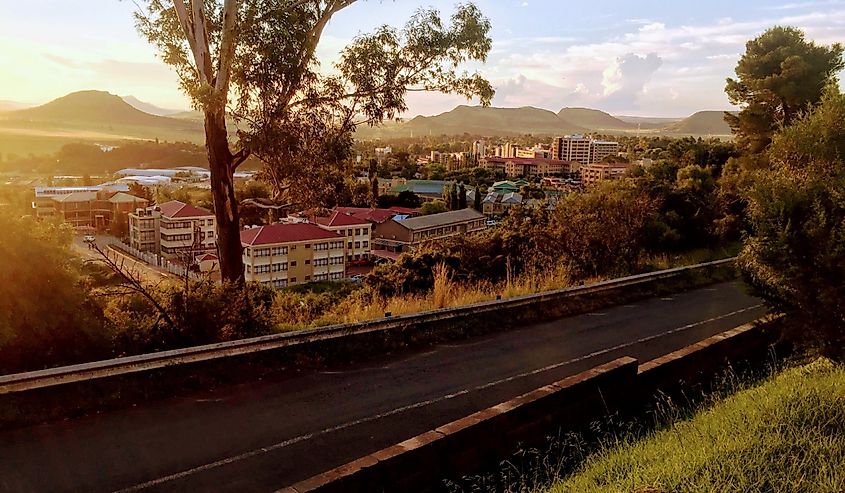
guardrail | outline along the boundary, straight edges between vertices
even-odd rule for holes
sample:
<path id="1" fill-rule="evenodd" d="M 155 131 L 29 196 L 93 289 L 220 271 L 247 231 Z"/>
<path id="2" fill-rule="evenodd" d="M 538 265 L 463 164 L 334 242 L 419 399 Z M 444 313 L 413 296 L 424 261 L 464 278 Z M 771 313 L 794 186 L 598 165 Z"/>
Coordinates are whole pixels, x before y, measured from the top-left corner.
<path id="1" fill-rule="evenodd" d="M 336 325 L 290 333 L 277 334 L 147 354 L 137 355 L 49 369 L 0 376 L 0 395 L 152 370 L 178 365 L 231 357 L 333 339 L 401 328 L 411 324 L 427 323 L 472 314 L 478 314 L 602 292 L 676 277 L 682 274 L 733 263 L 736 257 L 630 276 L 536 294 L 482 302 L 455 308 L 447 308 L 414 314 L 390 317 L 357 323 Z"/>

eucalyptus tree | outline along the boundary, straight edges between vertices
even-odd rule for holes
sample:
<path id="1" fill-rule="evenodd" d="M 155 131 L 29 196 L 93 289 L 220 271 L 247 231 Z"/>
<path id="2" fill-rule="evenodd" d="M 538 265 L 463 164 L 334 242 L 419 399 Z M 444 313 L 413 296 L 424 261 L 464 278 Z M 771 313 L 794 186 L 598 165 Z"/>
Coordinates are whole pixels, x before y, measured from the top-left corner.
<path id="1" fill-rule="evenodd" d="M 315 53 L 326 26 L 336 14 L 354 5 L 357 0 L 143 0 L 136 17 L 139 32 L 157 48 L 164 62 L 175 68 L 184 91 L 189 95 L 196 109 L 203 111 L 207 150 L 218 230 L 218 241 L 222 278 L 227 281 L 244 282 L 238 208 L 233 180 L 234 171 L 252 154 L 265 163 L 264 175 L 275 191 L 270 207 L 283 207 L 296 192 L 325 190 L 323 180 L 348 159 L 352 133 L 357 125 L 376 124 L 393 118 L 407 109 L 405 97 L 409 91 L 437 91 L 478 98 L 482 104 L 489 105 L 494 90 L 482 76 L 459 68 L 468 61 L 485 61 L 492 43 L 489 37 L 490 23 L 473 3 L 458 5 L 447 23 L 435 9 L 419 9 L 401 29 L 383 26 L 354 38 L 332 67 L 321 67 Z M 227 114 L 239 123 L 235 138 L 227 123 Z"/>

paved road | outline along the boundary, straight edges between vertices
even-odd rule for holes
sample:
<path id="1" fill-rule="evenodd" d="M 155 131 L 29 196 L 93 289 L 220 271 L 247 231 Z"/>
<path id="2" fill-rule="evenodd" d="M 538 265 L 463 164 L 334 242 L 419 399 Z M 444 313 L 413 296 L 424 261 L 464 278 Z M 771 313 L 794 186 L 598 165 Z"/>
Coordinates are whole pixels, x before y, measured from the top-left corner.
<path id="1" fill-rule="evenodd" d="M 130 273 L 141 278 L 142 280 L 153 284 L 158 283 L 165 279 L 177 277 L 162 269 L 148 264 L 122 252 L 109 248 L 109 245 L 119 245 L 120 243 L 117 238 L 107 235 L 95 235 L 95 242 L 98 248 L 103 252 L 108 254 L 111 258 L 115 259 Z M 94 249 L 92 249 L 88 243 L 84 241 L 84 235 L 75 235 L 72 245 L 83 259 L 95 261 L 102 261 L 102 255 Z"/>
<path id="2" fill-rule="evenodd" d="M 384 357 L 363 366 L 347 367 L 247 384 L 64 422 L 0 433 L 0 491 L 103 491 L 257 491 L 272 491 L 447 422 L 626 354 L 645 361 L 761 316 L 765 312 L 759 301 L 744 294 L 738 284 L 726 283 L 665 298 L 652 299 L 459 343 L 444 344 L 420 351 Z"/>

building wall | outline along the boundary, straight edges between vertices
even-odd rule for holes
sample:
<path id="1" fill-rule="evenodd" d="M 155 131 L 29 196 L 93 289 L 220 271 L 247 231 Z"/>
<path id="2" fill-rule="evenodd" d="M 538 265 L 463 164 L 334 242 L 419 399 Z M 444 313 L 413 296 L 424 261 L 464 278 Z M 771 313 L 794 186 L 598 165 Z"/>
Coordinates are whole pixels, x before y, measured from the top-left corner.
<path id="1" fill-rule="evenodd" d="M 160 253 L 160 224 L 159 226 L 160 213 L 146 209 L 142 209 L 134 213 L 129 213 L 129 228 L 130 246 L 140 251 L 151 252 L 156 254 Z"/>
<path id="2" fill-rule="evenodd" d="M 345 275 L 345 265 L 346 253 L 343 238 L 332 238 L 254 246 L 244 245 L 243 259 L 245 266 L 245 277 L 247 281 L 255 281 L 274 287 L 282 287 L 316 281 L 342 279 Z"/>
<path id="3" fill-rule="evenodd" d="M 163 216 L 159 219 L 160 231 L 160 251 L 162 256 L 170 258 L 179 256 L 185 252 L 197 253 L 203 251 L 214 251 L 216 247 L 216 230 L 214 216 L 183 218 L 170 218 Z M 199 233 L 199 238 L 194 237 Z"/>
<path id="4" fill-rule="evenodd" d="M 366 259 L 370 258 L 373 229 L 372 225 L 367 223 L 350 226 L 327 226 L 319 225 L 321 228 L 339 233 L 344 236 L 346 255 L 347 262 L 357 260 Z"/>

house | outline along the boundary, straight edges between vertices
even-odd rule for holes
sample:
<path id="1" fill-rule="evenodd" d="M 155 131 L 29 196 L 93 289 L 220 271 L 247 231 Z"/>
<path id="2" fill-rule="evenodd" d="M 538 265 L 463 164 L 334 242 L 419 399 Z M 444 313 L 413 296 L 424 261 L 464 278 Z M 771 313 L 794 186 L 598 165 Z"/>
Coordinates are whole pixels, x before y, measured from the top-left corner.
<path id="1" fill-rule="evenodd" d="M 213 212 L 178 201 L 169 201 L 158 206 L 139 209 L 129 215 L 129 229 L 130 245 L 138 250 L 158 253 L 168 259 L 190 254 L 216 251 L 216 222 Z"/>
<path id="2" fill-rule="evenodd" d="M 371 237 L 372 225 L 367 219 L 361 218 L 335 210 L 329 216 L 313 218 L 313 222 L 323 229 L 335 232 L 345 237 L 346 244 L 346 261 L 350 262 L 362 260 L 370 258 L 371 248 Z"/>
<path id="3" fill-rule="evenodd" d="M 219 260 L 217 255 L 212 253 L 205 253 L 196 257 L 195 262 L 198 267 L 199 271 L 203 273 L 212 272 L 219 270 Z"/>
<path id="4" fill-rule="evenodd" d="M 503 192 L 490 191 L 482 202 L 482 209 L 485 216 L 499 216 L 503 214 L 511 207 L 523 204 L 523 199 L 522 195 L 516 192 Z"/>
<path id="5" fill-rule="evenodd" d="M 401 207 L 379 208 L 338 207 L 333 210 L 371 223 L 371 238 L 375 236 L 380 226 L 395 217 L 401 219 L 420 215 L 419 210 Z"/>
<path id="6" fill-rule="evenodd" d="M 277 223 L 243 230 L 240 234 L 243 251 L 243 260 L 245 267 L 245 279 L 276 287 L 282 287 L 315 281 L 338 280 L 345 276 L 346 238 L 340 234 L 310 223 Z"/>
<path id="7" fill-rule="evenodd" d="M 117 192 L 112 189 L 106 188 L 95 191 L 76 191 L 69 193 L 55 195 L 50 198 L 54 209 L 53 216 L 60 218 L 77 228 L 87 227 L 102 230 L 109 228 L 113 220 L 121 220 L 122 215 L 128 214 L 140 207 L 146 207 L 149 203 L 146 199 L 134 196 L 124 192 Z"/>
<path id="8" fill-rule="evenodd" d="M 481 164 L 488 169 L 503 171 L 508 177 L 523 177 L 557 175 L 568 175 L 575 172 L 580 165 L 576 162 L 564 160 L 551 159 L 542 157 L 497 157 L 494 156 L 485 158 Z"/>
<path id="9" fill-rule="evenodd" d="M 395 218 L 383 224 L 374 235 L 373 243 L 395 252 L 402 252 L 412 250 L 425 242 L 483 230 L 486 226 L 486 219 L 484 215 L 473 209 L 466 209 L 399 220 Z"/>

